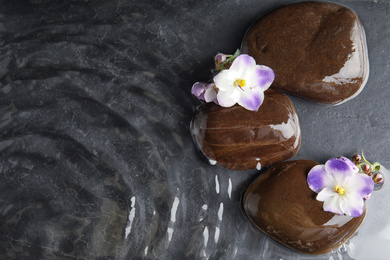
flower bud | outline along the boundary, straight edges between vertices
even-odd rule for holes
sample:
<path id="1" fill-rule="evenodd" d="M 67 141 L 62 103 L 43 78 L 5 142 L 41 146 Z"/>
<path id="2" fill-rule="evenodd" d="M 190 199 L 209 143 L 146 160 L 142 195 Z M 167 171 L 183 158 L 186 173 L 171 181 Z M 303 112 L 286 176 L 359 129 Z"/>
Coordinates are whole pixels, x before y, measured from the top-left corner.
<path id="1" fill-rule="evenodd" d="M 361 161 L 361 156 L 359 154 L 355 154 L 352 158 L 352 162 L 356 164 L 354 165 L 358 165 Z"/>
<path id="2" fill-rule="evenodd" d="M 362 165 L 362 168 L 363 172 L 369 176 L 372 176 L 371 166 L 369 164 L 366 164 Z"/>
<path id="3" fill-rule="evenodd" d="M 375 173 L 373 177 L 373 181 L 377 184 L 382 184 L 383 182 L 383 175 L 381 173 L 377 172 L 378 173 Z"/>
<path id="4" fill-rule="evenodd" d="M 214 58 L 216 69 L 219 70 L 221 69 L 221 65 L 225 62 L 227 58 L 225 54 L 221 53 L 218 53 Z"/>

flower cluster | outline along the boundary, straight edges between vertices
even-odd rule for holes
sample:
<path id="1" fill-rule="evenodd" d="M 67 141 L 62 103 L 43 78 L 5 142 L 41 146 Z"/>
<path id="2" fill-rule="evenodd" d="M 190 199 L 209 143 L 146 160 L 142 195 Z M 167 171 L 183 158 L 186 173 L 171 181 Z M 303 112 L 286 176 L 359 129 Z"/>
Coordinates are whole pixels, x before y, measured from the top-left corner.
<path id="1" fill-rule="evenodd" d="M 231 107 L 237 103 L 248 110 L 257 111 L 264 99 L 264 91 L 268 89 L 272 83 L 275 77 L 273 70 L 267 66 L 257 65 L 253 57 L 246 54 L 240 54 L 238 50 L 234 55 L 227 55 L 220 53 L 217 54 L 214 59 L 217 71 L 220 71 L 213 78 L 213 83 L 206 83 L 196 82 L 192 88 L 192 94 L 198 98 L 207 102 L 214 102 L 223 107 Z"/>
<path id="2" fill-rule="evenodd" d="M 307 181 L 310 189 L 319 194 L 316 196 L 316 200 L 324 202 L 323 209 L 326 211 L 342 215 L 346 215 L 354 217 L 360 216 L 363 212 L 364 204 L 364 200 L 369 197 L 374 188 L 374 180 L 366 174 L 359 172 L 359 168 L 350 160 L 344 157 L 329 159 L 324 165 L 318 165 L 312 168 L 308 174 Z"/>
<path id="3" fill-rule="evenodd" d="M 383 183 L 383 176 L 380 172 L 381 166 L 380 164 L 376 162 L 372 164 L 368 161 L 366 159 L 362 151 L 362 155 L 356 154 L 352 157 L 352 161 L 358 168 L 360 173 L 363 173 L 367 175 L 372 178 L 374 182 L 377 186 L 379 188 Z"/>

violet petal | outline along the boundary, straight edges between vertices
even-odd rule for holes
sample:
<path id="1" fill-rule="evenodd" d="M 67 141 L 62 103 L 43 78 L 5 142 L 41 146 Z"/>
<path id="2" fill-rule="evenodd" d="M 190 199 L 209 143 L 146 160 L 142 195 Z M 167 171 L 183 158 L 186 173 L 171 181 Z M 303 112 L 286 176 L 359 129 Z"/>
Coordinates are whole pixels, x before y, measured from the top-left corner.
<path id="1" fill-rule="evenodd" d="M 206 84 L 199 82 L 197 82 L 192 86 L 191 93 L 198 98 L 200 98 L 202 95 L 204 93 Z"/>
<path id="2" fill-rule="evenodd" d="M 238 77 L 241 77 L 246 74 L 247 70 L 252 67 L 255 66 L 256 66 L 256 62 L 253 57 L 250 56 L 246 54 L 241 54 L 234 60 L 230 68 L 229 69 L 230 71 L 234 71 Z"/>
<path id="3" fill-rule="evenodd" d="M 354 171 L 359 171 L 359 168 L 349 159 L 343 156 L 341 156 L 336 159 L 343 161 L 347 164 L 348 164 L 350 168 Z"/>
<path id="4" fill-rule="evenodd" d="M 255 91 L 248 89 L 244 89 L 246 90 L 242 93 L 240 93 L 240 95 L 237 101 L 239 105 L 240 105 L 249 110 L 253 111 L 257 111 L 264 99 L 264 93 L 261 91 Z"/>
<path id="5" fill-rule="evenodd" d="M 349 193 L 342 197 L 342 201 L 340 201 L 340 208 L 345 214 L 353 217 L 357 217 L 363 214 L 364 201 L 360 194 L 349 192 Z"/>
<path id="6" fill-rule="evenodd" d="M 374 186 L 375 184 L 373 180 L 368 175 L 360 173 L 355 174 L 357 175 L 349 179 L 348 183 L 345 185 L 348 191 L 355 192 L 362 198 L 363 198 L 370 194 L 374 190 Z"/>
<path id="7" fill-rule="evenodd" d="M 329 178 L 329 174 L 326 173 L 324 165 L 317 165 L 311 169 L 308 175 L 307 180 L 310 189 L 317 193 L 318 193 L 327 186 L 328 180 L 327 182 L 326 178 Z"/>
<path id="8" fill-rule="evenodd" d="M 348 181 L 349 177 L 357 173 L 358 169 L 354 167 L 352 167 L 350 163 L 349 163 L 343 159 L 339 158 L 332 158 L 325 163 L 325 169 L 327 173 L 331 173 L 335 179 L 336 180 L 336 184 L 341 185 L 343 185 Z"/>
<path id="9" fill-rule="evenodd" d="M 275 76 L 274 71 L 270 68 L 266 66 L 262 66 L 258 65 L 259 66 L 256 66 L 255 72 L 257 75 L 258 80 L 257 81 L 257 85 L 263 89 L 263 91 L 264 91 L 269 88 L 274 80 Z"/>

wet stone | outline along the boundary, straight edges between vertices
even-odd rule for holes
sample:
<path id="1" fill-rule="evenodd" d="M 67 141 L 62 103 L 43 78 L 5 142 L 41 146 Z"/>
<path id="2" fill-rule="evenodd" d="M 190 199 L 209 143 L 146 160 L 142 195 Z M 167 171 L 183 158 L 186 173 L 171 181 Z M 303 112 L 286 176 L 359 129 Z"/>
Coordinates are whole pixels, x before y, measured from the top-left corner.
<path id="1" fill-rule="evenodd" d="M 209 160 L 213 164 L 236 170 L 260 169 L 273 164 L 293 157 L 299 150 L 301 138 L 301 132 L 297 114 L 291 101 L 286 95 L 278 91 L 272 90 L 266 90 L 264 101 L 257 112 L 247 110 L 240 106 L 236 105 L 229 108 L 220 107 L 214 103 L 207 103 L 199 107 L 194 117 L 191 128 L 195 141 L 199 148 Z"/>
<path id="2" fill-rule="evenodd" d="M 369 65 L 365 34 L 363 27 L 356 14 L 346 7 L 331 3 L 313 2 L 308 2 L 290 5 L 274 10 L 254 23 L 247 32 L 243 40 L 241 48 L 243 52 L 253 56 L 258 63 L 271 67 L 275 72 L 275 80 L 271 88 L 295 95 L 301 98 L 320 103 L 334 105 L 343 103 L 357 96 L 365 86 L 369 73 Z"/>
<path id="3" fill-rule="evenodd" d="M 243 204 L 244 210 L 251 222 L 262 231 L 281 243 L 297 251 L 302 253 L 315 255 L 328 253 L 340 247 L 345 241 L 351 237 L 362 223 L 366 213 L 366 208 L 361 216 L 357 217 L 351 217 L 343 215 L 339 215 L 323 211 L 322 207 L 323 203 L 315 199 L 317 194 L 309 188 L 306 180 L 308 172 L 318 163 L 308 160 L 296 160 L 294 161 L 282 162 L 271 167 L 250 184 L 243 197 Z"/>

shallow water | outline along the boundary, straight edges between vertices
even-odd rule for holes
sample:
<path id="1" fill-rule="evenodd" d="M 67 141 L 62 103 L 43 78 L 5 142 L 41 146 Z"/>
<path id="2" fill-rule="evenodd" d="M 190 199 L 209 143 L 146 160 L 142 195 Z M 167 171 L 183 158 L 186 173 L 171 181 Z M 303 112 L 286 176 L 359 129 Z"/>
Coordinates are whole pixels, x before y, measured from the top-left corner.
<path id="1" fill-rule="evenodd" d="M 255 171 L 236 172 L 210 165 L 196 148 L 189 133 L 189 125 L 198 101 L 190 95 L 191 85 L 196 81 L 208 79 L 213 57 L 217 51 L 234 52 L 247 28 L 257 16 L 285 2 L 231 1 L 121 1 L 0 1 L 0 258 L 11 259 L 313 259 L 281 246 L 254 228 L 242 213 L 240 201 L 245 188 L 259 173 Z M 363 148 L 366 154 L 388 166 L 389 145 L 367 146 L 363 139 L 368 138 L 375 144 L 387 139 L 390 120 L 380 104 L 388 101 L 389 92 L 379 93 L 385 81 L 387 59 L 375 59 L 371 67 L 379 75 L 366 88 L 371 87 L 373 103 L 359 97 L 342 107 L 328 108 L 316 106 L 293 98 L 301 122 L 303 141 L 297 159 L 312 159 L 323 162 L 330 156 L 349 156 Z M 372 48 L 372 57 L 379 57 L 389 41 L 383 29 L 373 26 L 381 21 L 370 20 L 367 9 L 378 17 L 386 17 L 389 5 L 344 1 L 360 12 L 368 33 L 368 43 Z M 349 245 L 352 255 L 359 255 L 361 251 L 370 252 L 362 236 L 372 223 L 369 211 L 365 224 Z M 344 249 L 315 259 L 351 259 Z M 369 209 L 378 199 L 382 205 L 389 193 L 386 187 L 369 201 Z M 377 35 L 386 38 L 378 41 L 372 37 Z M 318 136 L 324 137 L 318 145 Z"/>
<path id="2" fill-rule="evenodd" d="M 373 192 L 371 197 L 367 202 L 367 214 L 363 224 L 354 238 L 353 238 L 344 246 L 350 256 L 357 260 L 372 259 L 387 259 L 390 254 L 390 223 L 389 218 L 390 212 L 390 208 L 386 206 L 390 198 L 390 184 L 388 183 L 390 176 L 389 170 L 383 168 L 382 172 L 385 178 L 385 181 L 381 189 Z"/>

